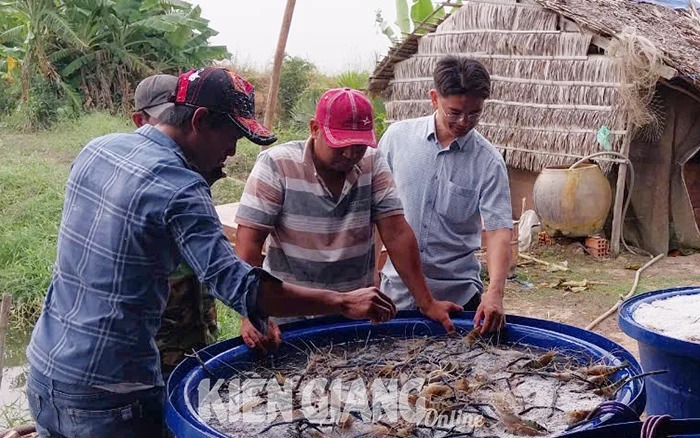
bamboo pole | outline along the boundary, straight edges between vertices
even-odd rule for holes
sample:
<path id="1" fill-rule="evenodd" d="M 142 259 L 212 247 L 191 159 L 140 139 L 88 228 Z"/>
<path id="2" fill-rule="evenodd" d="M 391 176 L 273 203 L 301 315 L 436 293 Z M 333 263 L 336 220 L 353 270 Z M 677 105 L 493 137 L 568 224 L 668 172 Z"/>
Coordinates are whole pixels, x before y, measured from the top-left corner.
<path id="1" fill-rule="evenodd" d="M 614 201 L 611 240 L 611 249 L 612 257 L 615 258 L 619 255 L 622 231 L 624 224 L 624 218 L 622 214 L 627 172 L 627 163 L 619 163 L 618 172 L 618 176 L 616 186 L 616 192 Z M 629 151 L 631 140 L 633 134 L 630 128 L 624 139 L 620 153 L 629 159 Z M 630 192 L 628 196 L 633 195 Z"/>
<path id="2" fill-rule="evenodd" d="M 268 128 L 272 128 L 274 121 L 274 115 L 277 104 L 277 100 L 279 88 L 279 82 L 281 73 L 281 69 L 284 58 L 285 50 L 294 10 L 296 0 L 287 0 L 275 55 L 271 81 L 265 113 L 264 122 Z"/>
<path id="3" fill-rule="evenodd" d="M 555 263 L 551 263 L 537 258 L 520 253 L 519 257 L 529 261 L 535 262 L 545 266 L 553 271 L 569 271 L 569 267 L 559 264 Z"/>
<path id="4" fill-rule="evenodd" d="M 586 330 L 591 330 L 611 315 L 616 312 L 622 302 L 632 297 L 635 293 L 637 289 L 640 279 L 642 272 L 655 263 L 665 257 L 665 253 L 661 253 L 647 263 L 639 269 L 636 272 L 633 284 L 631 289 L 629 293 L 615 304 L 612 308 L 597 318 L 586 327 Z"/>
<path id="5" fill-rule="evenodd" d="M 2 378 L 4 363 L 4 356 L 6 336 L 8 330 L 10 310 L 12 301 L 12 294 L 4 294 L 2 301 L 0 305 L 0 388 L 2 384 Z"/>

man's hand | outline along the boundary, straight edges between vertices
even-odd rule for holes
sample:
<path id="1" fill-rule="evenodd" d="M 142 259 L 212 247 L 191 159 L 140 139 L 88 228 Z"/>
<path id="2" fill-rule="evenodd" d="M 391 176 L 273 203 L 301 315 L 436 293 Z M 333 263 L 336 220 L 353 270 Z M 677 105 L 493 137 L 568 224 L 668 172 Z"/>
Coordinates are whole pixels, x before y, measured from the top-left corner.
<path id="1" fill-rule="evenodd" d="M 427 317 L 443 325 L 446 331 L 450 334 L 456 332 L 455 327 L 448 313 L 459 312 L 463 311 L 463 307 L 449 301 L 445 301 L 431 300 L 426 306 L 419 307 L 421 312 Z"/>
<path id="2" fill-rule="evenodd" d="M 379 289 L 381 286 L 381 275 L 379 270 L 375 269 L 375 271 L 373 277 L 373 286 Z"/>
<path id="3" fill-rule="evenodd" d="M 481 303 L 477 309 L 474 321 L 474 327 L 478 327 L 481 326 L 481 335 L 500 330 L 505 326 L 505 317 L 503 307 L 503 300 L 502 295 L 492 292 L 487 292 L 482 295 L 482 299 Z"/>
<path id="4" fill-rule="evenodd" d="M 339 293 L 341 314 L 347 318 L 356 319 L 370 319 L 373 324 L 385 322 L 393 318 L 396 314 L 396 306 L 390 298 L 381 292 L 375 287 L 370 287 L 344 293 Z"/>
<path id="5" fill-rule="evenodd" d="M 241 325 L 241 336 L 248 347 L 258 350 L 263 354 L 267 354 L 270 350 L 276 350 L 279 346 L 281 342 L 281 333 L 278 326 L 272 320 L 268 321 L 268 332 L 267 336 L 264 335 L 257 330 L 247 318 L 243 318 Z"/>

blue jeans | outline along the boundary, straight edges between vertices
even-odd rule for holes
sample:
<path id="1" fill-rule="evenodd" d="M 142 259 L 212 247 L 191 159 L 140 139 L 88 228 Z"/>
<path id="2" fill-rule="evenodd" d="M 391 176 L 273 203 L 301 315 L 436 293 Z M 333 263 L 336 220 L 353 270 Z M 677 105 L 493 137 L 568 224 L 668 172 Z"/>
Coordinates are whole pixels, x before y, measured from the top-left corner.
<path id="1" fill-rule="evenodd" d="M 147 438 L 164 436 L 163 409 L 163 387 L 157 387 L 125 394 L 115 393 L 95 388 L 64 383 L 48 378 L 30 367 L 27 383 L 27 392 L 29 408 L 36 422 L 36 427 L 40 437 L 63 438 L 110 438 Z"/>

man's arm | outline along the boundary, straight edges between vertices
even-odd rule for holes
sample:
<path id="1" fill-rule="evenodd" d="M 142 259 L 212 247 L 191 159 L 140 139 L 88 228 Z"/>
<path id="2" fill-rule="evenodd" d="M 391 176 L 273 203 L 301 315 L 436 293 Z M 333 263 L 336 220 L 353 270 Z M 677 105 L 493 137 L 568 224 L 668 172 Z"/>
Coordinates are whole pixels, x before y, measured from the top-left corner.
<path id="1" fill-rule="evenodd" d="M 381 260 L 381 255 L 383 244 L 378 229 L 375 224 L 374 228 L 374 232 L 375 246 L 374 250 L 375 258 L 375 269 L 373 277 L 374 281 L 374 286 L 378 288 L 381 286 L 381 277 L 380 272 L 381 268 L 380 264 Z"/>
<path id="2" fill-rule="evenodd" d="M 413 296 L 420 311 L 432 319 L 441 323 L 448 332 L 453 332 L 455 328 L 449 316 L 449 312 L 457 312 L 463 310 L 461 306 L 448 301 L 438 301 L 433 298 L 425 280 L 421 264 L 417 242 L 413 232 L 402 214 L 382 218 L 377 221 L 377 226 L 385 247 L 391 260 L 402 280 Z"/>
<path id="3" fill-rule="evenodd" d="M 269 231 L 262 230 L 239 224 L 236 233 L 236 241 L 235 250 L 239 257 L 252 266 L 261 267 L 263 262 L 263 247 Z M 266 335 L 257 330 L 253 325 L 248 318 L 242 318 L 240 332 L 241 336 L 246 344 L 251 348 L 260 350 L 263 354 L 267 354 L 268 350 L 278 348 L 281 342 L 281 332 L 278 326 L 272 320 L 268 321 L 267 330 Z"/>
<path id="4" fill-rule="evenodd" d="M 243 225 L 238 225 L 236 233 L 236 239 L 235 250 L 239 257 L 252 266 L 261 267 L 263 262 L 263 249 L 265 241 L 269 235 L 269 231 L 262 230 Z"/>
<path id="5" fill-rule="evenodd" d="M 386 322 L 396 314 L 396 307 L 390 299 L 376 288 L 371 287 L 343 293 L 326 290 L 317 290 L 278 281 L 274 279 L 263 279 L 259 288 L 257 309 L 262 316 L 292 316 L 341 314 L 349 318 L 356 319 L 369 318 L 373 323 Z"/>
<path id="6" fill-rule="evenodd" d="M 500 329 L 503 325 L 504 319 L 503 300 L 506 280 L 510 265 L 511 256 L 510 243 L 512 233 L 510 229 L 498 229 L 491 231 L 483 231 L 483 237 L 487 248 L 486 255 L 486 260 L 489 276 L 489 285 L 487 290 L 482 296 L 482 301 L 477 312 L 475 320 L 479 322 L 483 320 L 482 327 L 482 334 Z"/>
<path id="7" fill-rule="evenodd" d="M 266 238 L 274 228 L 281 210 L 285 192 L 285 187 L 278 169 L 273 158 L 266 154 L 260 154 L 247 180 L 243 195 L 237 211 L 236 221 L 238 225 L 236 235 L 236 252 L 241 258 L 252 266 L 261 267 L 263 262 L 263 249 Z M 255 328 L 249 319 L 244 317 L 241 322 L 240 334 L 246 344 L 251 348 L 257 349 L 266 354 L 269 349 L 276 349 L 281 342 L 281 332 L 276 324 L 272 320 L 268 321 L 265 335 Z"/>
<path id="8" fill-rule="evenodd" d="M 486 166 L 489 172 L 481 191 L 479 202 L 479 207 L 485 229 L 483 236 L 487 249 L 487 263 L 489 274 L 489 288 L 482 296 L 482 301 L 476 313 L 474 322 L 475 326 L 482 326 L 482 333 L 498 330 L 504 326 L 505 322 L 503 306 L 503 299 L 506 279 L 510 263 L 510 247 L 512 220 L 512 211 L 507 170 L 502 158 L 498 155 Z"/>
<path id="9" fill-rule="evenodd" d="M 245 317 L 250 318 L 262 329 L 268 316 L 290 316 L 331 314 L 338 312 L 349 318 L 368 318 L 375 322 L 385 321 L 395 316 L 395 305 L 375 288 L 362 289 L 344 294 L 289 285 L 278 280 L 258 268 L 254 268 L 244 262 L 236 255 L 224 234 L 206 184 L 202 181 L 182 188 L 173 196 L 163 214 L 163 221 L 186 262 L 190 265 L 200 281 L 205 282 L 213 295 Z"/>

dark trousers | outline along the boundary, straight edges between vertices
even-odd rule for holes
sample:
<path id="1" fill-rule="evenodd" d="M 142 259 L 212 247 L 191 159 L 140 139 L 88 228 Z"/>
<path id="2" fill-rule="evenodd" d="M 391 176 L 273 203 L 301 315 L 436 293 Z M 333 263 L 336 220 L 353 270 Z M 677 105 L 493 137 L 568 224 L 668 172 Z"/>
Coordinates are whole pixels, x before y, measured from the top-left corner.
<path id="1" fill-rule="evenodd" d="M 164 432 L 163 411 L 163 388 L 159 387 L 123 394 L 111 392 L 87 386 L 69 384 L 50 379 L 30 367 L 27 383 L 27 392 L 29 408 L 36 422 L 36 428 L 40 437 L 63 438 L 155 438 L 162 437 Z"/>
<path id="2" fill-rule="evenodd" d="M 481 302 L 481 295 L 480 293 L 476 293 L 467 303 L 463 305 L 464 311 L 476 311 Z"/>

